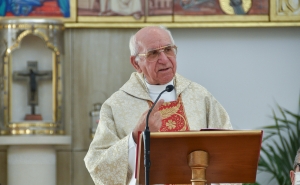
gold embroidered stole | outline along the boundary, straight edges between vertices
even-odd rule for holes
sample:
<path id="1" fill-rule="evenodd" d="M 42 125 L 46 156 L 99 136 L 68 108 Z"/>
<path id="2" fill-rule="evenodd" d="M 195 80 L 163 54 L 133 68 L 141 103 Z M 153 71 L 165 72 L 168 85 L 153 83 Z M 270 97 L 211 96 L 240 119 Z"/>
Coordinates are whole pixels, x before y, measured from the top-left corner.
<path id="1" fill-rule="evenodd" d="M 162 116 L 162 125 L 159 131 L 162 132 L 169 132 L 184 131 L 188 131 L 190 130 L 188 122 L 186 118 L 186 117 L 183 104 L 180 95 L 176 101 L 162 103 L 164 104 L 160 106 L 159 110 Z M 149 103 L 150 107 L 151 107 L 153 103 L 151 102 Z"/>

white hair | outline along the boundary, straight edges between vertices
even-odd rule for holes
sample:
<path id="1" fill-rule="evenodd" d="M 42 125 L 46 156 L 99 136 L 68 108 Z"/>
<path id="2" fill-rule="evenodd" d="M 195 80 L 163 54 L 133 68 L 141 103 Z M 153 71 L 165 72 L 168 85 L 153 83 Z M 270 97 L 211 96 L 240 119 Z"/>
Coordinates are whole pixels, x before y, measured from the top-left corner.
<path id="1" fill-rule="evenodd" d="M 137 41 L 136 37 L 136 33 L 135 35 L 132 35 L 129 42 L 129 47 L 131 56 L 137 56 L 139 51 L 138 52 L 139 46 L 141 46 L 142 45 L 141 41 Z M 161 25 L 159 26 L 154 26 L 156 27 L 167 32 L 171 40 L 171 44 L 175 44 L 175 42 L 170 31 L 165 27 Z M 139 57 L 136 57 L 135 61 L 138 62 L 140 60 Z"/>

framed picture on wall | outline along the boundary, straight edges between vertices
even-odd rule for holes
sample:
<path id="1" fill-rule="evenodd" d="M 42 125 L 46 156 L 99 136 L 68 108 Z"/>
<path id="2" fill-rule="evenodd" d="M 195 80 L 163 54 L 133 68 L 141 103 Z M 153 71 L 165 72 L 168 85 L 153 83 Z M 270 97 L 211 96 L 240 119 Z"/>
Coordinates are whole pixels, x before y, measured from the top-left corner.
<path id="1" fill-rule="evenodd" d="M 148 5 L 146 17 L 146 22 L 150 22 L 148 23 L 155 22 L 173 22 L 173 14 L 174 0 L 148 0 Z"/>
<path id="2" fill-rule="evenodd" d="M 270 13 L 270 17 L 271 21 L 300 21 L 300 0 L 272 0 L 270 3 L 271 9 Z"/>
<path id="3" fill-rule="evenodd" d="M 236 22 L 265 22 L 269 21 L 269 0 L 174 0 L 174 22 Z"/>
<path id="4" fill-rule="evenodd" d="M 59 19 L 65 22 L 76 22 L 76 0 L 0 0 L 0 19 L 10 18 L 14 18 L 18 17 L 23 18 L 50 18 Z"/>
<path id="5" fill-rule="evenodd" d="M 77 6 L 78 22 L 99 22 L 103 23 L 104 22 L 133 23 L 141 23 L 145 22 L 145 10 L 146 6 L 145 4 L 146 0 L 117 0 L 119 1 L 111 0 L 77 0 L 78 5 Z"/>

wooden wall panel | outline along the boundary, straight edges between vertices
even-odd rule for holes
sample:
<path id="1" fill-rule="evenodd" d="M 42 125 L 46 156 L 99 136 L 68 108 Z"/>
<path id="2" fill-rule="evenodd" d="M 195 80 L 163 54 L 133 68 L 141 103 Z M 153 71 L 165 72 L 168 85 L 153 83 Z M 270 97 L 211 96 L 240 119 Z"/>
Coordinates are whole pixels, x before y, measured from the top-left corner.
<path id="1" fill-rule="evenodd" d="M 7 152 L 2 150 L 0 150 L 0 184 L 2 185 L 6 185 L 7 183 Z"/>
<path id="2" fill-rule="evenodd" d="M 79 151 L 77 152 L 73 152 L 73 156 L 74 158 L 73 163 L 74 161 L 74 168 L 73 166 L 74 171 L 73 175 L 74 173 L 73 181 L 72 185 L 94 185 L 93 181 L 90 175 L 85 166 L 83 159 L 86 153 L 86 151 Z"/>
<path id="3" fill-rule="evenodd" d="M 130 75 L 134 70 L 130 63 L 129 40 L 130 36 L 135 33 L 136 29 L 67 29 L 65 33 L 65 63 L 64 67 L 65 73 L 65 118 L 66 132 L 72 134 L 72 142 L 70 154 L 72 155 L 71 164 L 71 180 L 70 185 L 88 184 L 94 184 L 85 166 L 83 159 L 92 140 L 89 133 L 90 125 L 90 118 L 89 114 L 93 109 L 93 104 L 98 102 L 103 103 L 110 95 L 116 91 L 129 79 Z M 65 185 L 69 184 L 68 175 L 59 175 L 58 182 Z M 66 154 L 59 154 L 65 156 L 60 159 L 62 164 L 67 164 L 67 159 Z"/>
<path id="4" fill-rule="evenodd" d="M 72 171 L 72 167 L 71 160 L 72 152 L 70 151 L 57 151 L 57 172 L 56 170 L 57 178 L 57 185 L 72 185 L 72 175 L 71 177 Z"/>
<path id="5" fill-rule="evenodd" d="M 70 69 L 66 69 L 67 73 L 71 73 L 72 82 L 71 83 L 72 108 L 73 130 L 73 149 L 78 150 L 87 150 L 91 141 L 89 133 L 90 121 L 89 112 L 93 110 L 93 104 L 97 102 L 103 103 L 109 96 L 120 88 L 129 78 L 134 69 L 130 64 L 129 39 L 135 30 L 123 29 L 78 29 L 67 32 L 66 36 L 69 37 L 68 34 L 71 34 L 71 41 L 68 43 L 67 50 L 71 47 L 72 52 Z"/>

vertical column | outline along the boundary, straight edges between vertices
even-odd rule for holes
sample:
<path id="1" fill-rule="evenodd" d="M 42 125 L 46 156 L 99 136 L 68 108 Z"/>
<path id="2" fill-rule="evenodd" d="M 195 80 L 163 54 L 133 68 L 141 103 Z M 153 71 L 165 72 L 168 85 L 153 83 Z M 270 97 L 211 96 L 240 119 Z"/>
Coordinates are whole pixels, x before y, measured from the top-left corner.
<path id="1" fill-rule="evenodd" d="M 7 154 L 8 162 L 7 167 L 8 165 L 8 185 L 23 185 L 27 184 L 34 185 L 56 185 L 56 152 L 54 147 L 50 145 L 26 145 L 20 146 L 9 146 Z"/>
<path id="2" fill-rule="evenodd" d="M 192 185 L 205 185 L 206 183 L 206 169 L 208 166 L 208 153 L 203 151 L 194 151 L 188 155 L 188 165 L 191 167 L 192 171 L 192 180 L 191 178 Z"/>

